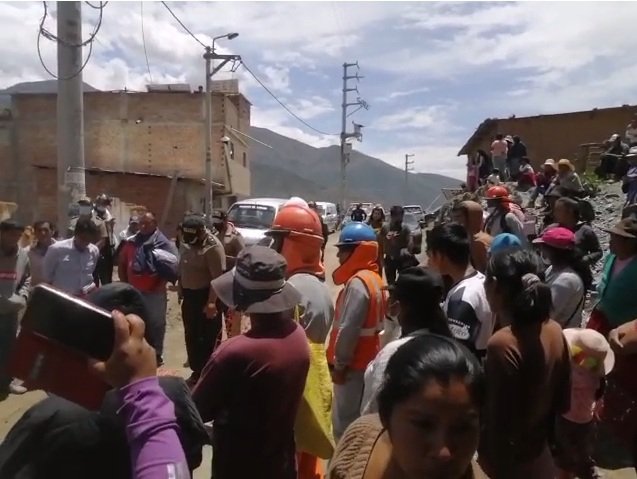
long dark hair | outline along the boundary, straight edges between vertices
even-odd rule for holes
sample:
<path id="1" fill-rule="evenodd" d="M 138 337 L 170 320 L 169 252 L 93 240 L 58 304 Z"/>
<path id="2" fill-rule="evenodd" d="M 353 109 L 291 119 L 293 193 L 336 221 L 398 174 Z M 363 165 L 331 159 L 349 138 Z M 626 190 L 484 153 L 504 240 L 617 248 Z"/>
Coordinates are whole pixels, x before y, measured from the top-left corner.
<path id="1" fill-rule="evenodd" d="M 373 221 L 373 216 L 375 211 L 380 211 L 381 213 L 381 218 L 377 221 L 381 221 L 381 225 L 384 224 L 386 217 L 383 208 L 379 206 L 375 206 L 371 211 L 367 219 L 367 224 L 371 226 L 373 226 L 372 224 L 374 220 Z"/>
<path id="2" fill-rule="evenodd" d="M 486 271 L 486 282 L 497 282 L 498 293 L 503 299 L 504 307 L 511 316 L 513 322 L 524 323 L 545 321 L 549 318 L 552 307 L 551 287 L 542 282 L 543 278 L 541 261 L 537 254 L 531 251 L 522 249 L 517 250 L 506 250 L 496 253 L 489 258 Z"/>
<path id="3" fill-rule="evenodd" d="M 401 287 L 400 279 L 392 298 L 400 302 L 404 317 L 404 321 L 416 329 L 426 329 L 432 333 L 447 337 L 452 337 L 446 314 L 440 305 L 443 300 L 445 293 L 444 282 L 438 273 L 428 268 L 416 266 L 405 269 L 401 273 L 402 278 L 419 279 L 427 278 L 436 282 L 428 287 L 419 287 L 417 281 L 413 287 L 407 286 Z"/>
<path id="4" fill-rule="evenodd" d="M 419 391 L 428 382 L 433 379 L 446 385 L 452 378 L 462 379 L 468 386 L 471 398 L 477 409 L 481 409 L 484 398 L 484 375 L 481 367 L 475 356 L 465 347 L 453 339 L 432 334 L 425 334 L 412 339 L 402 346 L 392 355 L 385 370 L 384 381 L 378 396 L 379 415 L 384 425 L 388 424 L 395 406 Z"/>

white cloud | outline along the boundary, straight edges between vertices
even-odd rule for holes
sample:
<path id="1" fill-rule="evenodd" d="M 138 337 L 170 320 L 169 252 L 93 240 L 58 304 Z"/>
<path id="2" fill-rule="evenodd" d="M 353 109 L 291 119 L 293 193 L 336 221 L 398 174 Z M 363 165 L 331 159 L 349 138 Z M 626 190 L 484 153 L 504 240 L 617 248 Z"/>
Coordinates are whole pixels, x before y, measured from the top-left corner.
<path id="1" fill-rule="evenodd" d="M 260 69 L 264 77 L 262 80 L 269 89 L 275 92 L 280 92 L 288 94 L 292 93 L 290 86 L 290 71 L 288 67 L 284 67 L 278 66 L 274 67 L 270 66 L 262 66 Z"/>
<path id="2" fill-rule="evenodd" d="M 381 131 L 393 131 L 402 132 L 408 129 L 419 129 L 429 134 L 437 133 L 440 134 L 449 133 L 453 128 L 449 121 L 449 114 L 454 107 L 441 105 L 433 105 L 424 107 L 419 106 L 399 109 L 396 112 L 381 116 L 372 123 L 371 128 Z"/>
<path id="3" fill-rule="evenodd" d="M 315 95 L 308 99 L 304 99 L 302 98 L 290 104 L 293 111 L 303 119 L 308 120 L 322 115 L 329 112 L 333 112 L 335 109 L 330 101 L 322 97 Z"/>
<path id="4" fill-rule="evenodd" d="M 542 3 L 528 2 L 176 2 L 168 4 L 201 41 L 210 45 L 213 36 L 236 30 L 241 35 L 233 41 L 221 39 L 215 44 L 219 53 L 237 53 L 275 94 L 302 118 L 324 132 L 340 128 L 340 94 L 342 63 L 359 60 L 364 78 L 359 84 L 361 95 L 372 103 L 371 111 L 357 113 L 354 118 L 366 125 L 364 146 L 381 152 L 391 161 L 400 160 L 406 148 L 415 149 L 423 169 L 457 175 L 465 166 L 454 154 L 483 117 L 533 114 L 585 109 L 633 102 L 637 72 L 631 53 L 637 50 L 637 36 L 631 34 L 637 14 L 637 2 Z M 93 55 L 84 73 L 84 80 L 101 89 L 143 89 L 149 81 L 142 41 L 139 2 L 111 2 L 104 10 L 104 20 L 95 42 Z M 144 2 L 145 41 L 154 83 L 187 82 L 194 88 L 204 84 L 203 50 L 176 22 L 159 2 Z M 0 8 L 3 28 L 0 32 L 0 88 L 19 82 L 49 78 L 40 65 L 35 44 L 43 4 L 35 2 L 2 2 Z M 281 109 L 241 67 L 236 73 L 220 72 L 214 79 L 239 78 L 241 89 L 253 103 L 253 123 L 319 147 L 337 143 L 339 138 L 320 135 L 302 125 Z M 56 59 L 55 44 L 48 40 L 41 41 L 44 61 L 55 71 Z M 96 11 L 84 6 L 83 33 L 86 38 L 96 22 Z M 55 33 L 55 2 L 48 2 L 51 12 L 46 26 Z"/>
<path id="5" fill-rule="evenodd" d="M 386 96 L 380 97 L 375 99 L 374 102 L 386 103 L 399 98 L 407 97 L 430 91 L 429 87 L 423 87 L 419 88 L 416 88 L 408 90 L 401 90 L 392 92 Z"/>

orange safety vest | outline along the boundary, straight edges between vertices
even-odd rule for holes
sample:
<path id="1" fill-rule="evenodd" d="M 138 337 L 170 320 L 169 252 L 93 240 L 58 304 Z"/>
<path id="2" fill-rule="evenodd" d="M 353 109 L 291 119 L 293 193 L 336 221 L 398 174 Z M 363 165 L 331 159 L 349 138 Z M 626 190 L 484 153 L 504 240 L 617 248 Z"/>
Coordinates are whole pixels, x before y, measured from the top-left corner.
<path id="1" fill-rule="evenodd" d="M 328 363 L 333 365 L 335 361 L 335 347 L 339 332 L 340 317 L 341 309 L 347 287 L 351 281 L 357 278 L 363 282 L 370 296 L 370 303 L 367 314 L 362 326 L 357 344 L 349 368 L 354 370 L 365 371 L 368 365 L 376 356 L 379 351 L 379 335 L 386 312 L 387 300 L 382 279 L 377 273 L 369 270 L 361 270 L 351 277 L 339 294 L 336 303 L 334 320 L 327 350 Z"/>

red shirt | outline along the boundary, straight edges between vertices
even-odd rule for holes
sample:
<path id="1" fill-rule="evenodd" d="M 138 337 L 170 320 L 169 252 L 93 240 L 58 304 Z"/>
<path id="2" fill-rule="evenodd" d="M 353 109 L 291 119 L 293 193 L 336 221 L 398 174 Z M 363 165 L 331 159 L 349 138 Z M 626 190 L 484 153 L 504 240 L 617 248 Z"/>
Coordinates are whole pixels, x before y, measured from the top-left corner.
<path id="1" fill-rule="evenodd" d="M 140 274 L 133 271 L 133 262 L 135 255 L 135 245 L 131 242 L 126 242 L 122 248 L 120 255 L 119 267 L 120 279 L 125 278 L 127 282 L 136 288 L 141 292 L 157 292 L 166 288 L 166 281 L 159 277 L 157 274 L 145 272 Z"/>
<path id="2" fill-rule="evenodd" d="M 204 421 L 214 420 L 214 450 L 213 471 L 216 477 L 227 478 L 296 479 L 294 428 L 297 412 L 302 398 L 310 360 L 310 354 L 305 331 L 292 320 L 283 319 L 264 326 L 254 324 L 249 332 L 226 341 L 211 355 L 193 392 L 193 399 Z"/>

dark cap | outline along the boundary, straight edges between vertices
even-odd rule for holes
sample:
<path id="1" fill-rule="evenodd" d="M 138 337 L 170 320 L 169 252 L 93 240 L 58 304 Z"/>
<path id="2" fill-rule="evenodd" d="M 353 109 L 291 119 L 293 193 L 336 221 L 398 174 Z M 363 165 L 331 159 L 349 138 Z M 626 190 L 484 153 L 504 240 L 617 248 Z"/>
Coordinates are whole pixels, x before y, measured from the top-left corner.
<path id="1" fill-rule="evenodd" d="M 212 222 L 214 223 L 218 223 L 222 222 L 226 220 L 227 216 L 226 212 L 225 212 L 221 210 L 214 210 L 212 214 Z"/>
<path id="2" fill-rule="evenodd" d="M 393 299 L 398 300 L 407 300 L 416 301 L 420 300 L 424 301 L 428 298 L 432 298 L 435 303 L 439 303 L 443 299 L 444 285 L 441 275 L 433 269 L 419 266 L 415 266 L 406 269 L 401 272 L 395 284 L 388 287 Z"/>
<path id="3" fill-rule="evenodd" d="M 24 225 L 16 220 L 12 219 L 8 219 L 1 222 L 0 223 L 0 231 L 6 232 L 13 231 L 24 231 L 25 228 Z"/>
<path id="4" fill-rule="evenodd" d="M 615 227 L 609 229 L 603 230 L 609 233 L 615 235 L 630 239 L 637 239 L 637 220 L 633 217 L 628 217 L 621 220 Z"/>
<path id="5" fill-rule="evenodd" d="M 182 223 L 182 231 L 187 234 L 195 234 L 205 228 L 205 223 L 204 218 L 198 215 L 190 215 L 186 217 Z"/>
<path id="6" fill-rule="evenodd" d="M 276 313 L 291 310 L 300 303 L 301 295 L 286 279 L 287 262 L 284 257 L 272 249 L 264 246 L 252 246 L 241 251 L 237 257 L 235 268 L 212 281 L 212 286 L 222 302 L 231 308 L 248 313 Z"/>

